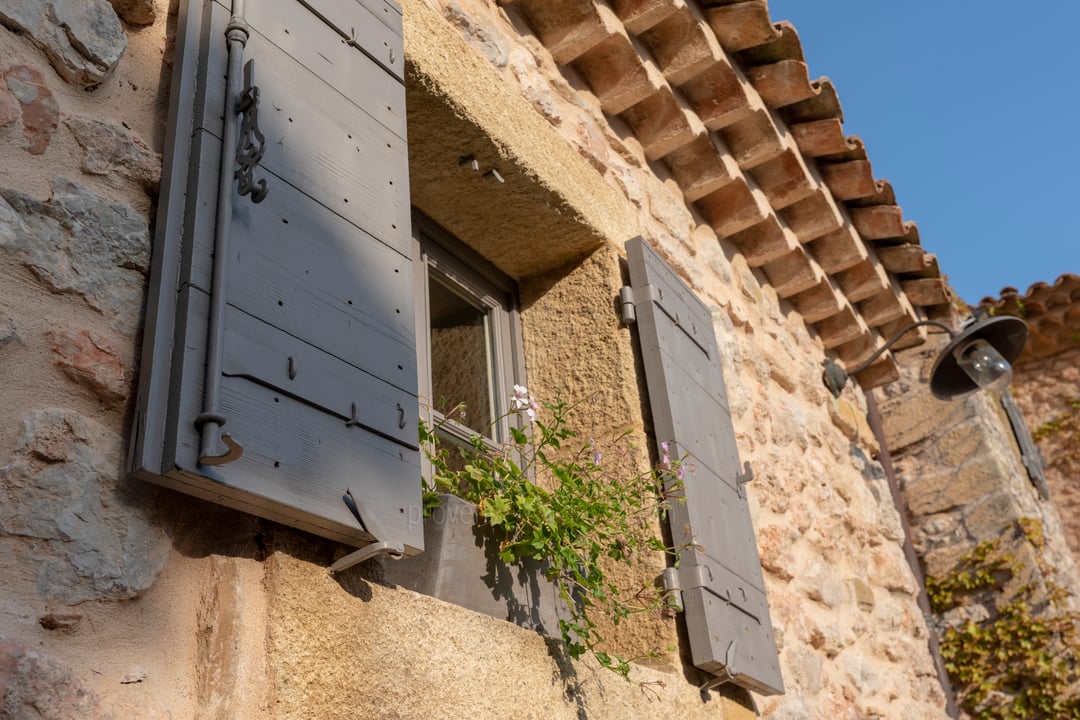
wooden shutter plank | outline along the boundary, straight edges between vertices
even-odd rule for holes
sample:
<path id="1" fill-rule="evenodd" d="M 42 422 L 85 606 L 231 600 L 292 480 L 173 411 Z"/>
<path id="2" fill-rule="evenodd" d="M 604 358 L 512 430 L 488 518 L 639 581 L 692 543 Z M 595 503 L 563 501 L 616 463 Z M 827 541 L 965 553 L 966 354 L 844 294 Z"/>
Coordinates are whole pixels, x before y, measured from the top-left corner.
<path id="1" fill-rule="evenodd" d="M 356 3 L 332 0 L 327 5 L 343 14 L 344 28 L 325 28 L 315 15 L 297 3 L 287 5 L 259 2 L 247 5 L 247 20 L 261 38 L 269 41 L 381 123 L 401 137 L 405 137 L 405 101 L 399 90 L 403 79 L 400 73 L 377 72 L 370 55 L 377 54 L 385 55 L 393 48 L 400 68 L 403 53 L 401 36 L 382 24 L 371 22 L 373 14 L 364 10 L 357 12 L 351 9 Z M 364 52 L 359 52 L 345 41 L 349 33 L 349 22 L 356 30 L 357 40 Z"/>
<path id="2" fill-rule="evenodd" d="M 346 420 L 352 421 L 410 448 L 418 449 L 417 418 L 407 409 L 416 404 L 416 396 L 402 390 L 260 320 L 230 307 L 226 316 L 224 371 L 225 376 L 243 377 L 271 388 Z"/>
<path id="3" fill-rule="evenodd" d="M 183 374 L 173 385 L 177 392 L 172 440 L 165 450 L 175 472 L 184 475 L 183 483 L 209 480 L 226 504 L 237 506 L 233 498 L 251 495 L 245 502 L 258 509 L 260 515 L 291 524 L 293 516 L 308 530 L 358 545 L 373 541 L 351 515 L 341 498 L 346 489 L 388 529 L 401 533 L 393 538 L 406 543 L 408 555 L 423 548 L 422 522 L 409 524 L 400 516 L 421 513 L 419 453 L 404 444 L 367 431 L 362 427 L 347 427 L 341 413 L 328 413 L 312 403 L 301 401 L 272 387 L 240 377 L 223 377 L 222 410 L 228 420 L 226 427 L 245 450 L 240 460 L 214 468 L 198 465 L 199 435 L 192 419 L 202 411 L 204 360 L 205 347 L 199 343 L 190 343 L 178 349 L 183 357 L 175 364 Z M 182 291 L 180 301 L 187 319 L 187 337 L 197 339 L 205 336 L 210 296 L 190 286 Z M 357 409 L 367 424 L 374 424 L 373 416 L 397 417 L 398 390 L 384 384 L 384 389 L 365 396 Z M 418 409 L 413 398 L 405 431 L 414 447 Z M 344 397 L 352 386 L 360 393 L 365 388 L 346 382 L 336 387 Z M 330 528 L 332 534 L 314 528 Z"/>
<path id="4" fill-rule="evenodd" d="M 402 388 L 416 386 L 416 355 L 413 319 L 414 305 L 411 284 L 411 262 L 329 212 L 292 214 L 287 227 L 276 217 L 275 208 L 253 210 L 249 223 L 236 224 L 229 276 L 232 280 L 228 295 L 229 304 L 258 317 L 284 331 Z M 283 199 L 291 193 L 282 188 Z"/>
<path id="5" fill-rule="evenodd" d="M 245 58 L 256 59 L 256 82 L 260 90 L 259 122 L 268 144 L 259 168 L 279 177 L 359 227 L 407 255 L 409 251 L 408 231 L 410 216 L 407 163 L 399 161 L 405 150 L 403 111 L 398 131 L 391 131 L 365 110 L 254 31 L 245 49 Z M 200 126 L 219 138 L 224 96 L 224 74 L 211 71 L 207 73 L 205 113 Z M 228 13 L 215 4 L 211 37 L 222 37 L 229 19 Z M 224 67 L 227 54 L 223 43 L 212 43 L 208 62 L 210 68 Z M 351 57 L 365 59 L 359 68 L 346 68 L 347 73 L 368 74 L 381 71 L 356 50 L 350 49 Z M 327 27 L 322 27 L 328 37 L 312 38 L 312 42 L 338 43 Z M 272 4 L 292 7 L 296 3 L 280 1 Z M 367 99 L 367 103 L 383 102 L 377 97 Z"/>
<path id="6" fill-rule="evenodd" d="M 300 0 L 312 11 L 346 38 L 352 37 L 364 52 L 372 56 L 392 75 L 403 81 L 403 49 L 402 38 L 393 29 L 401 24 L 401 11 L 396 4 L 377 0 L 355 0 L 351 3 L 340 0 Z"/>
<path id="7" fill-rule="evenodd" d="M 228 297 L 228 303 L 406 390 L 416 386 L 416 355 L 411 261 L 285 183 L 274 183 L 274 202 L 236 207 L 232 229 Z M 191 284 L 204 290 L 209 288 L 216 198 L 204 196 L 194 208 Z M 200 130 L 195 145 L 214 158 L 221 142 Z M 212 183 L 218 172 L 218 162 L 207 162 L 200 168 L 199 183 Z"/>
<path id="8" fill-rule="evenodd" d="M 669 454 L 683 460 L 684 478 L 680 489 L 686 501 L 674 504 L 668 514 L 674 542 L 694 544 L 680 552 L 679 578 L 694 665 L 767 695 L 784 692 L 754 532 L 745 498 L 740 489 L 738 455 L 711 315 L 707 308 L 640 237 L 626 243 L 638 320 L 637 324 L 657 441 L 669 443 Z"/>

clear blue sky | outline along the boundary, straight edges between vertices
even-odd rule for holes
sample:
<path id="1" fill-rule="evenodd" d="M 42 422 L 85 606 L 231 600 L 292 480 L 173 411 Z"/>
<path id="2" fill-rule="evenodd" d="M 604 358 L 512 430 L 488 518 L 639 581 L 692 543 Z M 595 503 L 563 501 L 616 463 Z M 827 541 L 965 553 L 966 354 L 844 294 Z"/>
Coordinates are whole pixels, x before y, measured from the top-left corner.
<path id="1" fill-rule="evenodd" d="M 938 255 L 941 268 L 962 298 L 972 304 L 1011 285 L 1023 292 L 1035 281 L 1053 282 L 1062 272 L 1080 273 L 1080 5 L 1080 0 L 1041 0 L 1034 2 L 951 0 L 769 0 L 773 21 L 790 20 L 799 32 L 812 80 L 825 75 L 835 83 L 844 113 L 844 132 L 864 139 L 876 178 L 891 180 L 906 220 L 917 222 L 924 249 Z"/>

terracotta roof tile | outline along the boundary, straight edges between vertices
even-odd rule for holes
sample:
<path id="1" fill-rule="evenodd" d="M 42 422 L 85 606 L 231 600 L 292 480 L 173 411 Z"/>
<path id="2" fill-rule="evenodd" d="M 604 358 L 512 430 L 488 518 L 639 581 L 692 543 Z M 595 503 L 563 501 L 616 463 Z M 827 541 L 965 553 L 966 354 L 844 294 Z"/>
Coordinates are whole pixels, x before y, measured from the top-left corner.
<path id="1" fill-rule="evenodd" d="M 707 7 L 705 13 L 711 27 L 725 49 L 732 52 L 769 42 L 777 37 L 779 33 L 770 20 L 767 0 L 753 0 L 746 2 L 725 3 L 706 0 L 700 4 Z"/>
<path id="2" fill-rule="evenodd" d="M 697 203 L 698 209 L 720 237 L 734 234 L 761 223 L 771 215 L 771 209 L 763 193 L 744 179 L 739 179 L 703 197 Z"/>
<path id="3" fill-rule="evenodd" d="M 824 271 L 831 275 L 835 274 L 868 260 L 868 251 L 861 238 L 850 224 L 846 224 L 837 229 L 811 241 L 807 247 Z"/>
<path id="4" fill-rule="evenodd" d="M 787 149 L 777 156 L 751 170 L 750 174 L 765 194 L 774 210 L 779 210 L 807 197 L 815 192 L 817 186 L 807 169 L 804 161 L 797 150 Z"/>
<path id="5" fill-rule="evenodd" d="M 666 81 L 650 59 L 644 58 L 629 37 L 623 34 L 614 34 L 604 39 L 574 60 L 573 65 L 589 85 L 605 112 L 611 115 L 616 115 L 651 96 L 666 86 Z"/>
<path id="6" fill-rule="evenodd" d="M 716 38 L 700 21 L 700 15 L 684 4 L 672 14 L 640 34 L 640 39 L 651 52 L 665 77 L 674 85 L 680 85 L 699 75 L 712 65 L 724 61 L 724 53 Z"/>
<path id="7" fill-rule="evenodd" d="M 686 7 L 684 0 L 613 0 L 613 6 L 617 15 L 623 23 L 627 31 L 633 34 L 639 34 L 653 27 L 673 14 Z"/>
<path id="8" fill-rule="evenodd" d="M 570 66 L 587 83 L 606 114 L 620 116 L 632 130 L 647 159 L 665 162 L 684 195 L 723 241 L 734 244 L 752 267 L 760 267 L 782 297 L 789 297 L 804 319 L 845 362 L 867 356 L 887 338 L 887 331 L 946 305 L 950 296 L 934 256 L 923 253 L 916 224 L 905 220 L 890 183 L 874 178 L 866 148 L 857 136 L 843 134 L 843 113 L 835 86 L 826 78 L 811 80 L 796 29 L 787 22 L 773 23 L 764 0 L 610 0 L 610 4 L 570 0 L 498 0 L 522 15 L 559 65 Z M 887 353 L 859 382 L 873 384 L 896 376 L 895 363 Z M 901 343 L 918 344 L 926 334 L 913 333 Z"/>
<path id="9" fill-rule="evenodd" d="M 766 263 L 784 256 L 798 249 L 800 244 L 792 231 L 777 217 L 771 215 L 762 222 L 754 225 L 740 232 L 731 235 L 726 238 L 737 246 L 751 267 L 760 267 Z"/>
<path id="10" fill-rule="evenodd" d="M 816 285 L 792 298 L 793 303 L 806 322 L 812 325 L 820 322 L 841 312 L 848 304 L 843 294 L 833 282 L 827 277 L 821 279 Z"/>
<path id="11" fill-rule="evenodd" d="M 858 303 L 859 310 L 867 324 L 872 327 L 879 327 L 889 324 L 906 315 L 905 309 L 899 298 L 890 288 Z"/>
<path id="12" fill-rule="evenodd" d="M 1072 349 L 1080 347 L 1080 275 L 1068 273 L 1060 275 L 1052 284 L 1041 282 L 1033 283 L 1023 295 L 1014 287 L 1003 287 L 999 298 L 985 297 L 978 306 L 995 314 L 1007 314 L 1025 319 L 1029 333 L 1028 343 L 1015 364 L 1022 365 Z"/>
<path id="13" fill-rule="evenodd" d="M 676 96 L 670 87 L 665 87 L 631 107 L 622 113 L 622 117 L 630 126 L 641 143 L 647 158 L 654 160 L 665 156 L 691 143 L 705 135 L 706 129 L 697 115 L 688 108 L 680 97 Z"/>
<path id="14" fill-rule="evenodd" d="M 665 161 L 682 190 L 687 201 L 691 203 L 732 182 L 740 175 L 740 170 L 731 153 L 714 133 L 701 136 L 665 156 Z"/>
<path id="15" fill-rule="evenodd" d="M 812 195 L 778 211 L 802 243 L 806 243 L 839 229 L 845 224 L 845 219 L 824 188 L 818 187 Z"/>
<path id="16" fill-rule="evenodd" d="M 843 153 L 852 149 L 849 139 L 843 135 L 841 122 L 839 118 L 826 118 L 791 125 L 791 130 L 800 149 L 809 157 L 819 157 Z"/>
<path id="17" fill-rule="evenodd" d="M 826 278 L 821 270 L 802 249 L 797 247 L 793 251 L 782 257 L 765 264 L 762 268 L 778 296 L 785 299 L 814 288 Z"/>
<path id="18" fill-rule="evenodd" d="M 830 350 L 854 343 L 869 335 L 867 326 L 863 320 L 850 306 L 846 304 L 838 313 L 824 318 L 816 324 L 816 328 L 825 348 Z"/>
<path id="19" fill-rule="evenodd" d="M 871 195 L 879 191 L 878 185 L 873 176 L 870 162 L 863 160 L 854 160 L 820 166 L 822 178 L 836 199 L 843 201 L 852 200 Z"/>

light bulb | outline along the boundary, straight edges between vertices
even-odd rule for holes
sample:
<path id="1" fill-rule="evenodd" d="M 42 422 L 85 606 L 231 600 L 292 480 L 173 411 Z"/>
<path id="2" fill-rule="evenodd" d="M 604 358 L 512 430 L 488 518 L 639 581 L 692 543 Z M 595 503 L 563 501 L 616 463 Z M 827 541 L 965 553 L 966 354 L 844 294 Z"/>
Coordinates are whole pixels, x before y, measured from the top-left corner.
<path id="1" fill-rule="evenodd" d="M 982 339 L 977 339 L 954 350 L 954 356 L 959 366 L 979 388 L 1000 393 L 1007 389 L 1012 377 L 1012 370 L 1011 366 L 990 343 Z"/>

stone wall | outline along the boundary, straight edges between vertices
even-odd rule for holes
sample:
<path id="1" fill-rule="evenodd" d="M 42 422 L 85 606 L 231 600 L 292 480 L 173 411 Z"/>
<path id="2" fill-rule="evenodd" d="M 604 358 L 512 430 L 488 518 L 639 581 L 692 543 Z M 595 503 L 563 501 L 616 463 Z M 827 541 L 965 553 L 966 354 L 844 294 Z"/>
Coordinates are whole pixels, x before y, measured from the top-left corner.
<path id="1" fill-rule="evenodd" d="M 347 549 L 256 518 L 124 479 L 124 457 L 167 99 L 171 39 L 176 20 L 160 2 L 152 24 L 140 26 L 153 4 L 116 3 L 126 22 L 104 0 L 32 0 L 0 12 L 0 318 L 0 375 L 6 401 L 0 409 L 0 578 L 0 705 L 9 716 L 140 717 L 752 717 L 753 700 L 730 687 L 702 696 L 699 676 L 678 652 L 635 672 L 649 692 L 564 657 L 556 644 L 526 630 L 387 585 L 376 562 L 331 579 L 325 568 Z M 712 309 L 740 452 L 757 474 L 748 490 L 788 694 L 756 701 L 763 716 L 780 719 L 830 717 L 941 718 L 943 699 L 927 646 L 928 631 L 916 601 L 918 587 L 902 552 L 903 531 L 865 423 L 865 401 L 853 388 L 834 401 L 820 382 L 823 343 L 730 244 L 720 241 L 615 117 L 608 117 L 574 77 L 564 76 L 514 11 L 478 0 L 404 2 L 410 85 L 410 128 L 415 203 L 520 281 L 528 381 L 535 396 L 595 397 L 582 421 L 582 434 L 630 428 L 646 464 L 649 422 L 632 331 L 620 325 L 612 303 L 622 281 L 621 242 L 638 231 L 657 247 Z M 475 141 L 482 161 L 500 164 L 507 194 L 478 178 L 462 179 L 449 199 L 423 180 L 447 169 L 431 164 L 438 150 L 423 141 L 429 115 Z M 650 616 L 626 628 L 619 643 L 685 647 L 676 618 Z M 635 578 L 651 578 L 659 568 L 646 563 Z"/>
<path id="2" fill-rule="evenodd" d="M 1080 486 L 1076 483 L 1080 475 L 1080 347 L 1064 350 L 1049 357 L 1034 359 L 1017 366 L 1014 373 L 1013 392 L 1016 401 L 1023 413 L 1037 445 L 1046 463 L 1045 472 L 1053 503 L 1064 523 L 1068 542 L 1074 555 L 1080 552 Z"/>
<path id="3" fill-rule="evenodd" d="M 877 391 L 910 525 L 912 539 L 927 578 L 942 580 L 959 567 L 962 557 L 981 543 L 990 542 L 1011 557 L 1008 566 L 1017 570 L 1008 577 L 1000 577 L 1001 586 L 972 594 L 967 600 L 934 621 L 940 631 L 972 619 L 978 621 L 995 616 L 996 608 L 1014 597 L 1013 593 L 1029 583 L 1041 585 L 1048 580 L 1076 594 L 1080 583 L 1056 502 L 1042 500 L 1022 461 L 1021 452 L 999 397 L 980 392 L 947 403 L 931 397 L 927 384 L 935 357 L 948 340 L 939 334 L 923 348 L 902 353 L 902 380 Z M 1030 520 L 1042 533 L 1046 544 L 1031 543 L 1018 529 Z"/>

